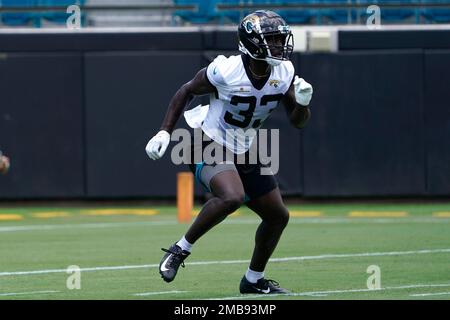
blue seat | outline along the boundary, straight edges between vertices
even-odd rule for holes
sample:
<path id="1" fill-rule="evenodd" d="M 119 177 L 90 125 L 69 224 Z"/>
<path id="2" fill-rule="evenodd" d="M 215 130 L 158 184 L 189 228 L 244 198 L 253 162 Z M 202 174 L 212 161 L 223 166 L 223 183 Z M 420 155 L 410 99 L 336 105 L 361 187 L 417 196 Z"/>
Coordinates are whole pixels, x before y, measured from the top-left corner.
<path id="1" fill-rule="evenodd" d="M 41 19 L 45 19 L 54 22 L 64 24 L 68 17 L 65 9 L 60 12 L 33 12 L 13 13 L 6 13 L 2 15 L 2 22 L 7 25 L 14 26 L 25 26 L 30 24 L 30 21 L 36 27 L 41 27 Z M 85 0 L 79 0 L 75 1 L 73 0 L 2 0 L 1 3 L 3 7 L 19 7 L 30 8 L 38 6 L 50 6 L 67 7 L 74 4 L 83 5 Z"/>
<path id="2" fill-rule="evenodd" d="M 246 10 L 232 9 L 226 9 L 228 10 L 223 10 L 217 11 L 217 14 L 219 18 L 221 24 L 223 24 L 227 22 L 231 22 L 235 24 L 238 24 L 241 20 L 242 18 L 246 16 Z M 238 0 L 220 0 L 216 2 L 218 3 L 216 4 L 232 5 L 236 5 L 236 6 L 242 3 L 242 1 Z"/>
<path id="3" fill-rule="evenodd" d="M 318 21 L 322 23 L 321 17 L 325 17 L 327 20 L 333 24 L 347 24 L 351 23 L 355 21 L 357 17 L 357 9 L 347 9 L 319 9 L 319 17 Z M 331 2 L 334 4 L 348 4 L 348 0 L 336 0 Z M 312 1 L 318 3 L 329 3 L 331 1 L 325 0 Z"/>
<path id="4" fill-rule="evenodd" d="M 394 22 L 400 23 L 407 19 L 412 17 L 416 15 L 416 10 L 412 8 L 406 8 L 408 7 L 397 9 L 399 8 L 393 8 L 383 7 L 383 4 L 386 4 L 398 2 L 398 0 L 379 0 L 371 2 L 369 0 L 368 3 L 374 4 L 380 6 L 381 12 L 381 21 Z M 413 0 L 414 1 L 404 1 L 407 2 L 418 2 Z"/>
<path id="5" fill-rule="evenodd" d="M 274 5 L 293 4 L 297 4 L 300 2 L 297 0 L 232 0 L 219 0 L 218 3 L 232 5 L 247 4 L 251 4 L 255 5 L 255 9 L 244 9 L 240 10 L 238 9 L 234 10 L 218 11 L 219 16 L 222 16 L 235 23 L 239 23 L 241 19 L 255 10 L 258 6 L 258 4 L 270 4 Z M 285 19 L 288 24 L 301 24 L 308 23 L 311 18 L 311 10 L 297 9 L 278 9 L 272 10 L 279 14 Z M 311 1 L 307 0 L 303 2 Z"/>
<path id="6" fill-rule="evenodd" d="M 432 8 L 428 9 L 423 9 L 421 10 L 421 14 L 424 18 L 427 23 L 449 23 L 450 21 L 450 9 L 446 8 Z M 443 0 L 437 1 L 436 0 L 432 2 L 437 2 L 445 4 L 450 4 L 450 1 L 446 0 Z M 424 3 L 429 2 L 425 0 Z"/>
<path id="7" fill-rule="evenodd" d="M 177 5 L 198 5 L 198 12 L 187 10 L 177 10 L 172 14 L 181 18 L 186 21 L 190 22 L 194 24 L 203 24 L 208 23 L 212 21 L 217 18 L 216 9 L 217 0 L 208 1 L 196 0 L 176 0 L 173 2 Z"/>
<path id="8" fill-rule="evenodd" d="M 25 10 L 24 12 L 16 13 L 3 13 L 1 18 L 2 22 L 6 25 L 15 26 L 23 26 L 28 25 L 31 21 L 35 25 L 39 24 L 38 14 L 34 13 L 30 13 Z M 4 8 L 11 7 L 21 7 L 28 8 L 33 7 L 37 4 L 35 0 L 2 0 L 1 3 Z"/>
<path id="9" fill-rule="evenodd" d="M 180 17 L 184 20 L 195 24 L 198 23 L 208 23 L 213 21 L 217 21 L 223 24 L 229 22 L 236 24 L 240 22 L 242 18 L 254 11 L 258 7 L 258 4 L 266 4 L 281 5 L 287 3 L 298 3 L 298 0 L 215 0 L 211 1 L 191 0 L 175 0 L 175 4 L 180 5 L 184 5 L 195 4 L 199 6 L 198 12 L 192 12 L 184 10 L 179 10 L 174 12 L 174 16 Z M 311 18 L 311 10 L 293 9 L 295 10 L 276 10 L 289 24 L 303 23 L 308 23 Z M 255 9 L 240 9 L 216 10 L 217 4 L 233 5 L 248 4 L 253 4 Z"/>
<path id="10" fill-rule="evenodd" d="M 450 23 L 450 9 L 446 9 L 445 8 L 441 9 L 426 9 L 422 10 L 422 15 L 428 23 Z"/>
<path id="11" fill-rule="evenodd" d="M 85 1 L 83 0 L 37 0 L 38 5 L 41 6 L 67 7 L 71 5 L 83 5 Z M 49 21 L 56 23 L 65 24 L 69 16 L 66 12 L 66 10 L 59 12 L 45 12 L 41 14 L 41 17 Z M 83 13 L 81 12 L 82 17 L 83 17 Z"/>
<path id="12" fill-rule="evenodd" d="M 297 9 L 291 8 L 293 9 L 286 9 L 274 10 L 289 24 L 308 24 L 312 17 L 316 15 L 316 10 L 304 9 Z M 299 1 L 291 0 L 285 0 L 280 3 L 283 4 L 300 4 Z M 301 1 L 304 3 L 309 2 L 313 2 L 310 0 L 308 1 Z"/>

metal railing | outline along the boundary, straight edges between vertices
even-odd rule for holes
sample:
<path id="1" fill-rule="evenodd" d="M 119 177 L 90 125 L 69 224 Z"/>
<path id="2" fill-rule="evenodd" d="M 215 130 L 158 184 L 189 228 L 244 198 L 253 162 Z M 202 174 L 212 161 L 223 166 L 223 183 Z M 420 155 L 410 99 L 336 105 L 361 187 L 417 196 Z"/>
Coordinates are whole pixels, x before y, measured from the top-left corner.
<path id="1" fill-rule="evenodd" d="M 161 4 L 156 4 L 152 5 L 151 4 L 147 5 L 77 5 L 83 12 L 102 11 L 139 11 L 144 10 L 148 11 L 157 10 L 168 10 L 172 11 L 179 10 L 183 10 L 198 11 L 198 5 L 173 5 L 169 4 L 165 5 Z M 68 6 L 44 6 L 24 7 L 0 6 L 0 13 L 19 13 L 28 12 L 32 13 L 41 12 L 59 12 L 63 11 L 65 12 Z"/>
<path id="2" fill-rule="evenodd" d="M 274 3 L 242 4 L 237 5 L 223 4 L 217 4 L 217 10 L 226 10 L 257 9 L 272 9 L 277 10 L 281 9 L 285 10 L 294 9 L 365 9 L 370 5 L 377 5 L 383 8 L 397 9 L 412 8 L 419 8 L 423 9 L 434 8 L 450 8 L 450 0 L 445 3 L 441 2 L 421 2 L 401 1 L 385 3 L 386 2 L 381 3 L 374 1 L 366 1 L 362 2 L 358 1 L 345 3 L 328 2 L 320 3 L 278 3 L 280 4 Z"/>
<path id="3" fill-rule="evenodd" d="M 240 12 L 241 19 L 244 14 L 257 9 L 286 10 L 315 10 L 320 18 L 322 10 L 347 10 L 349 14 L 348 24 L 354 23 L 359 24 L 359 18 L 353 21 L 350 12 L 355 9 L 361 11 L 366 9 L 370 5 L 376 5 L 382 9 L 416 9 L 416 14 L 415 23 L 420 23 L 419 18 L 421 9 L 450 9 L 450 1 L 404 1 L 386 2 L 350 0 L 346 3 L 326 2 L 296 2 L 298 3 L 286 2 L 263 3 L 255 2 L 250 3 L 243 1 L 237 5 L 226 4 L 219 1 L 215 8 L 218 19 L 212 22 L 216 24 L 223 24 L 223 20 L 219 16 L 224 12 L 234 10 Z M 203 4 L 199 0 L 198 4 L 156 4 L 134 5 L 77 5 L 83 14 L 106 14 L 115 12 L 120 14 L 138 12 L 152 12 L 156 15 L 174 16 L 174 12 L 181 10 L 198 15 Z M 68 6 L 36 6 L 32 7 L 16 6 L 2 6 L 0 1 L 0 14 L 9 13 L 37 13 L 66 12 Z M 320 24 L 323 22 L 319 21 L 315 24 Z M 185 18 L 188 23 L 190 18 Z"/>

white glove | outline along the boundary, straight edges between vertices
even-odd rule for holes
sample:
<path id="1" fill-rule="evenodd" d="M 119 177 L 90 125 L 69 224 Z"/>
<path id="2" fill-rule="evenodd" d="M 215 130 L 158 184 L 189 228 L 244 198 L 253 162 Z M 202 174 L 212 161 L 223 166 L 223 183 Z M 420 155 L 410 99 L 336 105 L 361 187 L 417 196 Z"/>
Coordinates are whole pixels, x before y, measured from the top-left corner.
<path id="1" fill-rule="evenodd" d="M 149 141 L 145 149 L 147 154 L 152 160 L 156 160 L 161 158 L 165 152 L 169 144 L 170 140 L 170 135 L 167 131 L 163 130 L 161 130 Z"/>
<path id="2" fill-rule="evenodd" d="M 302 78 L 299 78 L 296 74 L 295 79 L 293 85 L 294 83 L 295 98 L 297 103 L 303 106 L 308 106 L 312 97 L 313 89 L 311 85 Z"/>

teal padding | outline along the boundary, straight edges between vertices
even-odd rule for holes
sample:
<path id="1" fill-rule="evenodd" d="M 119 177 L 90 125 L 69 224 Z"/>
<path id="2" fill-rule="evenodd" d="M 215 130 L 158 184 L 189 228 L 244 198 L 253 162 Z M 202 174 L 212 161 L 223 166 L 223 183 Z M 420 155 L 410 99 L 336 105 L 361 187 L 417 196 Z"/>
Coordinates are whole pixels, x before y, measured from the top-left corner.
<path id="1" fill-rule="evenodd" d="M 202 182 L 200 177 L 202 169 L 203 169 L 205 163 L 204 161 L 202 162 L 194 164 L 196 165 L 195 173 L 195 177 L 198 182 L 207 190 L 205 191 L 211 192 L 211 191 L 207 185 L 206 185 Z"/>
<path id="2" fill-rule="evenodd" d="M 204 160 L 203 162 L 197 163 L 195 165 L 195 179 L 204 187 L 207 192 L 211 192 L 209 186 L 205 185 L 201 179 L 201 172 L 205 164 Z M 250 197 L 246 194 L 244 196 L 244 202 L 246 202 L 250 201 Z"/>

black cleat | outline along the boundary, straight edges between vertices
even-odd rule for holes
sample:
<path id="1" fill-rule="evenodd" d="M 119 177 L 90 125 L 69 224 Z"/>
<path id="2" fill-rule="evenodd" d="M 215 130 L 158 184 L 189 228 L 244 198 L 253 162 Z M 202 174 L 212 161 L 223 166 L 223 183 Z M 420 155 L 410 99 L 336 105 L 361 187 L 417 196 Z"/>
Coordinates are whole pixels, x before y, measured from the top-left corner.
<path id="1" fill-rule="evenodd" d="M 174 243 L 168 250 L 163 248 L 161 249 L 166 252 L 161 261 L 159 267 L 159 272 L 164 281 L 169 282 L 173 281 L 177 273 L 179 266 L 185 267 L 184 260 L 189 256 L 190 252 L 183 250 Z"/>
<path id="2" fill-rule="evenodd" d="M 257 283 L 252 283 L 247 280 L 244 275 L 240 283 L 240 294 L 252 294 L 250 293 L 258 294 L 287 294 L 291 292 L 279 286 L 278 282 L 271 280 L 262 278 L 257 281 Z"/>

